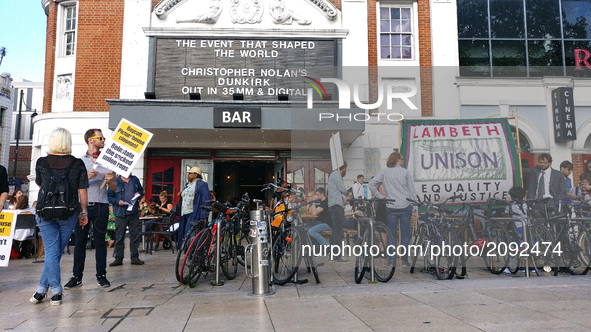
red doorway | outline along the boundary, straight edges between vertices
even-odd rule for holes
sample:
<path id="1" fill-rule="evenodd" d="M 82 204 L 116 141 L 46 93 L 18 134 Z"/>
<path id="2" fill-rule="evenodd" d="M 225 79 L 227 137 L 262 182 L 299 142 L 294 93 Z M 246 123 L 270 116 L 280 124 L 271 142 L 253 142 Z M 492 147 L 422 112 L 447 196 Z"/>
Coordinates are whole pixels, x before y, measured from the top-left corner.
<path id="1" fill-rule="evenodd" d="M 153 196 L 158 196 L 163 190 L 167 191 L 169 199 L 175 204 L 178 199 L 178 193 L 180 189 L 181 163 L 181 159 L 161 158 L 150 158 L 148 162 L 146 188 L 144 188 L 146 200 L 148 200 Z"/>

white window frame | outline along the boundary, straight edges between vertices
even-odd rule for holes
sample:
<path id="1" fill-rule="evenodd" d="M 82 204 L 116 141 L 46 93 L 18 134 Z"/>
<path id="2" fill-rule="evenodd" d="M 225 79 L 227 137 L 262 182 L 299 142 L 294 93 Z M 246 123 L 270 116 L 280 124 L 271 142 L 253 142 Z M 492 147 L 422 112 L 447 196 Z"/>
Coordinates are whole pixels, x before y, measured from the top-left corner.
<path id="1" fill-rule="evenodd" d="M 61 4 L 61 31 L 61 50 L 60 54 L 64 57 L 76 56 L 77 34 L 78 13 L 77 6 L 77 2 L 70 2 L 68 3 Z M 68 43 L 68 36 L 72 36 L 72 40 Z M 70 15 L 73 10 L 73 15 Z"/>
<path id="2" fill-rule="evenodd" d="M 397 2 L 382 1 L 377 3 L 376 13 L 377 35 L 378 61 L 416 61 L 418 58 L 418 47 L 417 43 L 418 27 L 416 8 L 413 2 L 405 2 L 403 3 Z M 381 8 L 388 8 L 409 9 L 410 13 L 409 17 L 410 23 L 410 33 L 403 32 L 397 33 L 402 36 L 407 35 L 410 37 L 411 58 L 382 58 L 382 44 L 381 37 L 382 33 L 381 26 L 382 21 L 381 14 Z M 394 33 L 390 33 L 390 35 L 397 34 L 395 31 Z"/>

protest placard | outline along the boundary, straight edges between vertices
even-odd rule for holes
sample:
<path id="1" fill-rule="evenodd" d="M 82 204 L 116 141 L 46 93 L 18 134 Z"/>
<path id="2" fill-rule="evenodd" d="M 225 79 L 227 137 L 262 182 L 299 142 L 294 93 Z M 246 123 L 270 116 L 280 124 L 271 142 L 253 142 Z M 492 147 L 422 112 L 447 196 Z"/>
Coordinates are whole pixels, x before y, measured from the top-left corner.
<path id="1" fill-rule="evenodd" d="M 14 213 L 6 211 L 2 211 L 4 212 L 0 212 L 0 267 L 4 267 L 8 266 L 13 239 L 16 219 Z"/>
<path id="2" fill-rule="evenodd" d="M 344 163 L 340 137 L 340 133 L 338 131 L 337 133 L 332 135 L 332 136 L 329 140 L 329 144 L 331 159 L 332 170 L 335 170 L 342 166 Z"/>
<path id="3" fill-rule="evenodd" d="M 140 159 L 141 155 L 148 145 L 153 135 L 148 131 L 123 118 L 115 130 L 112 137 L 106 140 L 103 150 L 97 159 L 98 164 L 111 170 L 116 173 L 128 178 L 132 170 Z"/>

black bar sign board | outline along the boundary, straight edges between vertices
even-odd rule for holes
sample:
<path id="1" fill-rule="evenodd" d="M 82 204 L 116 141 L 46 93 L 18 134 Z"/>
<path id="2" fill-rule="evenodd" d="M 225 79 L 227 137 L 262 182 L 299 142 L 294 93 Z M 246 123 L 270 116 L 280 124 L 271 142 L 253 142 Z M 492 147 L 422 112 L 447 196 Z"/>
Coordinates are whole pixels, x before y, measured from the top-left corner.
<path id="1" fill-rule="evenodd" d="M 214 110 L 214 128 L 261 128 L 261 108 L 230 108 L 216 107 Z"/>
<path id="2" fill-rule="evenodd" d="M 573 88 L 566 87 L 563 87 L 552 90 L 552 104 L 555 140 L 557 142 L 573 141 L 576 140 L 576 130 L 574 106 Z"/>

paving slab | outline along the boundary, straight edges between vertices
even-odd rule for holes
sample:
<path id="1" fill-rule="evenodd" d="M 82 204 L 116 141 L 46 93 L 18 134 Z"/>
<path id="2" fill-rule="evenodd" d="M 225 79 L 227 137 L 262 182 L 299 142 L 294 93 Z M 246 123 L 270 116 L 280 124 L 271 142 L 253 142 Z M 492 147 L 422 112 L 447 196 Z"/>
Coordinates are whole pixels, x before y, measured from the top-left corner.
<path id="1" fill-rule="evenodd" d="M 308 283 L 272 287 L 274 295 L 252 296 L 252 280 L 246 276 L 241 265 L 234 280 L 224 279 L 224 286 L 212 286 L 210 281 L 215 276 L 211 273 L 193 288 L 177 283 L 174 270 L 176 256 L 167 251 L 161 250 L 151 255 L 140 255 L 147 264 L 133 267 L 126 259 L 124 265 L 107 269 L 111 288 L 98 288 L 94 275 L 94 253 L 88 253 L 82 287 L 64 291 L 63 305 L 53 307 L 47 299 L 41 304 L 33 305 L 28 301 L 36 288 L 43 265 L 28 259 L 12 261 L 7 268 L 0 268 L 0 329 L 20 331 L 111 331 L 193 331 L 209 329 L 220 331 L 308 331 L 312 330 L 373 331 L 392 331 L 459 330 L 463 331 L 546 330 L 589 331 L 591 327 L 588 311 L 591 306 L 591 276 L 573 276 L 565 274 L 526 278 L 524 273 L 492 275 L 484 267 L 470 266 L 467 279 L 437 280 L 432 273 L 420 272 L 419 267 L 411 275 L 409 267 L 398 267 L 391 282 L 371 284 L 367 278 L 357 285 L 353 280 L 354 258 L 350 264 L 318 259 L 325 264 L 318 268 L 321 283 L 317 284 L 304 267 L 299 270 L 299 280 L 308 279 Z M 65 254 L 61 262 L 63 284 L 70 278 L 73 256 Z"/>

